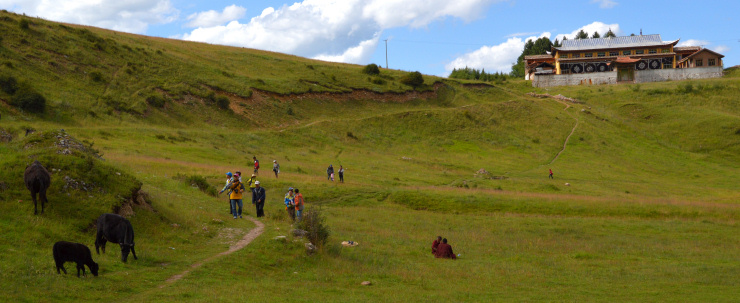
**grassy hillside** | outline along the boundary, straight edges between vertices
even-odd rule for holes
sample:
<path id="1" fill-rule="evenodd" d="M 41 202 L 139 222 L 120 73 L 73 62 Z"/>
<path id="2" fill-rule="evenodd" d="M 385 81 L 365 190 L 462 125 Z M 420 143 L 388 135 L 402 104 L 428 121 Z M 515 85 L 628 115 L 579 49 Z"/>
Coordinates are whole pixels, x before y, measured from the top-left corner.
<path id="1" fill-rule="evenodd" d="M 379 76 L 363 74 L 361 66 L 323 62 L 269 52 L 139 36 L 41 20 L 0 11 L 0 80 L 9 78 L 47 98 L 43 113 L 32 113 L 15 107 L 16 94 L 0 90 L 0 231 L 6 241 L 0 245 L 0 276 L 7 300 L 16 301 L 245 301 L 678 301 L 732 302 L 739 291 L 740 260 L 740 186 L 740 110 L 737 94 L 740 76 L 735 68 L 719 79 L 627 85 L 534 89 L 529 82 L 517 80 L 494 84 L 464 83 L 424 75 L 425 85 L 415 89 L 399 82 L 406 72 L 382 69 Z M 101 276 L 82 279 L 55 273 L 50 246 L 59 239 L 94 245 L 93 221 L 101 212 L 126 212 L 135 227 L 138 259 L 122 265 L 116 245 L 94 258 L 101 265 Z M 267 191 L 265 232 L 244 249 L 226 257 L 216 258 L 162 289 L 165 280 L 226 249 L 255 226 L 250 221 L 230 219 L 224 195 L 215 198 L 198 189 L 188 177 L 204 177 L 212 188 L 221 188 L 226 170 L 250 173 L 252 155 L 262 162 L 259 179 Z M 301 188 L 309 208 L 322 208 L 331 232 L 329 243 L 313 256 L 306 255 L 302 239 L 292 238 L 281 198 L 289 186 Z M 46 214 L 35 216 L 22 181 L 23 168 L 37 158 L 53 172 Z M 432 258 L 428 249 L 436 235 L 447 237 L 461 258 L 454 262 Z M 346 183 L 326 181 L 325 169 L 330 164 L 346 167 Z M 578 99 L 577 103 L 533 97 L 528 92 L 559 94 Z M 75 143 L 69 154 L 59 154 L 61 139 Z M 270 171 L 273 158 L 282 165 L 279 180 Z M 345 239 L 361 243 L 349 249 L 338 244 Z M 244 205 L 248 215 L 256 214 L 248 199 Z M 556 179 L 546 178 L 551 167 Z"/>

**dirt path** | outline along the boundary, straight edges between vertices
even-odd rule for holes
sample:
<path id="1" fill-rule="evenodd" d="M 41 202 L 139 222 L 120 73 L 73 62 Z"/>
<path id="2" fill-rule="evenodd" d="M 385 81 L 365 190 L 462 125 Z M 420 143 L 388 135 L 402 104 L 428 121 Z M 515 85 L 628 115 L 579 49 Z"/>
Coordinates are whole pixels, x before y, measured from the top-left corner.
<path id="1" fill-rule="evenodd" d="M 174 283 L 182 278 L 192 271 L 200 267 L 204 264 L 213 260 L 220 257 L 228 255 L 241 249 L 248 245 L 252 241 L 256 238 L 263 233 L 264 227 L 263 223 L 251 217 L 247 217 L 247 219 L 251 220 L 256 226 L 240 240 L 229 248 L 228 250 L 215 255 L 193 264 L 186 270 L 167 279 L 164 284 L 160 285 L 159 288 L 163 288 Z"/>

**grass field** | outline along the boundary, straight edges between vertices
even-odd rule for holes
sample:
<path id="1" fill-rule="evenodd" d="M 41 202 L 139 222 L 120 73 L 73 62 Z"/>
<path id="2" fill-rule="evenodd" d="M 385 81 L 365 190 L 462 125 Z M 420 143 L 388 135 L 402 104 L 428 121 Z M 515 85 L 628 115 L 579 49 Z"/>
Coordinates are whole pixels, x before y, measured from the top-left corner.
<path id="1" fill-rule="evenodd" d="M 532 88 L 529 82 L 514 80 L 486 85 L 463 83 L 425 75 L 425 86 L 415 89 L 399 82 L 406 72 L 382 69 L 379 77 L 363 74 L 360 66 L 322 62 L 268 52 L 138 36 L 52 22 L 0 12 L 0 76 L 15 78 L 47 97 L 44 113 L 30 113 L 13 106 L 14 95 L 0 90 L 0 135 L 13 138 L 0 144 L 0 279 L 3 301 L 23 302 L 92 301 L 172 302 L 301 301 L 310 302 L 421 301 L 736 302 L 740 287 L 740 164 L 740 75 L 735 68 L 719 79 L 627 85 Z M 243 249 L 205 264 L 168 286 L 165 280 L 228 248 L 255 226 L 251 221 L 230 219 L 225 196 L 211 197 L 186 180 L 191 176 L 204 177 L 212 187 L 221 189 L 226 171 L 250 173 L 252 155 L 263 165 L 258 178 L 267 190 L 265 232 Z M 101 267 L 99 277 L 75 278 L 73 263 L 66 263 L 69 275 L 56 274 L 50 247 L 58 240 L 81 242 L 94 249 L 94 221 L 98 214 L 132 206 L 138 259 L 121 264 L 119 248 L 109 244 L 106 254 L 92 254 Z M 293 238 L 281 199 L 289 186 L 300 188 L 310 209 L 321 208 L 331 233 L 328 243 L 312 255 L 305 254 L 304 239 Z M 53 172 L 46 213 L 37 216 L 22 181 L 23 169 L 36 158 Z M 455 261 L 434 259 L 429 250 L 436 235 L 446 236 L 460 257 Z M 327 165 L 346 167 L 346 184 L 326 181 Z M 561 94 L 583 102 L 565 103 L 527 96 L 529 92 Z M 131 205 L 128 200 L 141 189 L 148 203 Z M 273 158 L 282 166 L 279 180 L 270 171 Z M 354 248 L 339 245 L 345 239 L 361 243 Z M 218 106 L 220 96 L 229 99 L 228 110 Z M 245 199 L 246 215 L 255 216 L 253 206 Z M 28 30 L 18 25 L 21 19 L 31 21 Z M 551 167 L 556 179 L 546 178 Z M 475 175 L 482 168 L 491 174 Z"/>

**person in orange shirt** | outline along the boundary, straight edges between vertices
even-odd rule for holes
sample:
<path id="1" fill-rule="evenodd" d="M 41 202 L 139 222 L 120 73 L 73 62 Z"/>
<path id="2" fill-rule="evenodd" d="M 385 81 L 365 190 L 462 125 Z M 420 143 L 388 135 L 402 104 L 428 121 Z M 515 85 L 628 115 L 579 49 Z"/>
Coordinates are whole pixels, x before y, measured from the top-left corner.
<path id="1" fill-rule="evenodd" d="M 304 208 L 304 199 L 302 195 L 299 191 L 300 190 L 296 188 L 294 191 L 296 195 L 294 201 L 295 201 L 296 217 L 298 222 L 300 222 L 302 217 L 302 215 Z"/>

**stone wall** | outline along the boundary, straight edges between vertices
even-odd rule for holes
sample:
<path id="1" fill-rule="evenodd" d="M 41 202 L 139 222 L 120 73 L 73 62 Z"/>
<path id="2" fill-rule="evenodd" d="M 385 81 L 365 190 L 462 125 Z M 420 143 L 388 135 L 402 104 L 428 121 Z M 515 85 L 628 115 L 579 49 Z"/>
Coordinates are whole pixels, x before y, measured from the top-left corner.
<path id="1" fill-rule="evenodd" d="M 721 66 L 717 66 L 713 67 L 690 68 L 678 69 L 663 69 L 651 70 L 635 71 L 635 83 L 655 82 L 664 81 L 670 81 L 694 79 L 719 78 L 723 76 L 723 70 Z"/>
<path id="2" fill-rule="evenodd" d="M 616 70 L 611 72 L 603 72 L 591 73 L 575 74 L 553 75 L 537 75 L 532 82 L 532 86 L 542 88 L 546 87 L 578 85 L 617 84 L 617 74 Z"/>
<path id="3" fill-rule="evenodd" d="M 685 80 L 694 79 L 718 78 L 723 76 L 723 69 L 720 65 L 713 67 L 694 68 L 674 69 L 664 69 L 636 71 L 634 73 L 635 83 Z M 586 85 L 613 84 L 617 84 L 617 71 L 610 72 L 557 75 L 536 75 L 532 81 L 532 86 L 540 88 L 559 86 Z"/>

